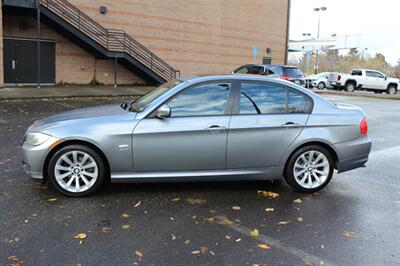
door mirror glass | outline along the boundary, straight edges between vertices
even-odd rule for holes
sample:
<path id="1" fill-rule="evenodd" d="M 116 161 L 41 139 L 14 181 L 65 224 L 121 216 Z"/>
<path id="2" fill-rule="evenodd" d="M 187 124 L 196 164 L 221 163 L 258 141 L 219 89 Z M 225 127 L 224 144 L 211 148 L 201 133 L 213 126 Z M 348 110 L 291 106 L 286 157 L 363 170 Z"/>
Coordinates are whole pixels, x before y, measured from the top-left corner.
<path id="1" fill-rule="evenodd" d="M 165 118 L 170 117 L 171 113 L 171 108 L 166 104 L 165 104 L 160 107 L 159 107 L 155 113 L 155 117 L 162 119 Z"/>

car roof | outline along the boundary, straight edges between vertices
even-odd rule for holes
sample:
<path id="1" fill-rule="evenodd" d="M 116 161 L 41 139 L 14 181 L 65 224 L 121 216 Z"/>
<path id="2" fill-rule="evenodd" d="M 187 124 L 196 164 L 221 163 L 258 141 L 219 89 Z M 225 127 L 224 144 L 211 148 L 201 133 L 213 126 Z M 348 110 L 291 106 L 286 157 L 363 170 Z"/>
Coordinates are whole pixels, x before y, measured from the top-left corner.
<path id="1" fill-rule="evenodd" d="M 244 74 L 234 73 L 232 74 L 225 74 L 205 75 L 201 75 L 189 76 L 181 78 L 179 79 L 181 80 L 190 83 L 194 83 L 210 81 L 219 80 L 240 80 L 261 81 L 271 81 L 278 84 L 294 87 L 293 86 L 299 87 L 301 90 L 301 87 L 294 85 L 294 83 L 276 78 L 277 77 L 271 77 L 263 75 Z"/>
<path id="2" fill-rule="evenodd" d="M 298 68 L 297 66 L 293 66 L 281 64 L 247 64 L 243 65 L 237 68 L 237 69 L 242 67 L 251 66 L 260 66 L 267 67 L 267 68 L 272 66 L 277 67 L 275 66 L 281 67 L 294 68 Z"/>

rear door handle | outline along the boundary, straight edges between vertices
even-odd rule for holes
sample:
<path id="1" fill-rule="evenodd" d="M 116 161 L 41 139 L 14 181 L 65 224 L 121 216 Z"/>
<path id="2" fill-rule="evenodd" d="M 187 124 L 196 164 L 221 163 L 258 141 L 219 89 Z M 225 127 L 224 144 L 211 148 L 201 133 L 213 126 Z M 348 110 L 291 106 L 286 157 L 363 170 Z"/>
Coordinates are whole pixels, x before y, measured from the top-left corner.
<path id="1" fill-rule="evenodd" d="M 226 127 L 221 126 L 217 125 L 213 125 L 209 127 L 204 130 L 211 131 L 221 131 L 226 130 Z"/>
<path id="2" fill-rule="evenodd" d="M 287 128 L 296 128 L 302 126 L 298 123 L 291 122 L 287 122 L 284 124 L 282 124 L 282 127 Z"/>

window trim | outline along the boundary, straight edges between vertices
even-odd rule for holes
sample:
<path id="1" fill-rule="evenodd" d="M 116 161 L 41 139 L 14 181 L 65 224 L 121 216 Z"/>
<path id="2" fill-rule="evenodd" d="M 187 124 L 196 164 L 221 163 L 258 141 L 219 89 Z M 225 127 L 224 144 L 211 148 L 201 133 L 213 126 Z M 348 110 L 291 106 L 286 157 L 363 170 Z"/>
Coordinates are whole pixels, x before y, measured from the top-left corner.
<path id="1" fill-rule="evenodd" d="M 155 113 L 159 107 L 171 101 L 186 91 L 195 87 L 200 86 L 207 84 L 218 83 L 230 83 L 231 85 L 230 90 L 228 94 L 227 101 L 224 110 L 224 114 L 218 115 L 194 115 L 186 116 L 172 117 L 168 117 L 168 119 L 184 118 L 193 117 L 220 117 L 230 115 L 232 114 L 233 103 L 234 81 L 235 80 L 227 79 L 226 80 L 222 79 L 223 80 L 218 80 L 206 81 L 195 83 L 188 86 L 177 92 L 166 99 L 164 99 L 161 103 L 154 107 L 154 109 L 150 111 L 148 115 L 142 119 L 153 118 L 155 118 Z"/>
<path id="2" fill-rule="evenodd" d="M 242 80 L 237 80 L 236 83 L 237 83 L 235 87 L 232 88 L 236 91 L 234 91 L 234 101 L 232 111 L 232 115 L 241 115 L 239 116 L 246 115 L 258 116 L 263 115 L 292 115 L 311 114 L 313 110 L 314 104 L 312 97 L 301 91 L 286 85 L 278 84 L 273 82 L 267 81 L 262 81 L 250 80 L 240 79 Z M 262 114 L 264 113 L 258 114 L 240 114 L 240 99 L 242 83 L 254 83 L 271 85 L 275 86 L 280 87 L 286 90 L 286 97 L 285 112 L 283 113 L 270 113 Z M 309 100 L 310 104 L 309 109 L 307 112 L 303 113 L 290 113 L 288 112 L 289 102 L 289 91 L 297 93 L 303 96 L 307 99 Z"/>

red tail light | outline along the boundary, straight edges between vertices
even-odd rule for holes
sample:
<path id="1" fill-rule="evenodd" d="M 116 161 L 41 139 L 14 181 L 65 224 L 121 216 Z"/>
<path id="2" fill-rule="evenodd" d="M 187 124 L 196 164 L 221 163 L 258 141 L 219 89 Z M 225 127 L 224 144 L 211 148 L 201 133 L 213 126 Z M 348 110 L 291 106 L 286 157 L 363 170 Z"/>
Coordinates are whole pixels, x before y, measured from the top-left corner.
<path id="1" fill-rule="evenodd" d="M 362 135 L 366 135 L 368 132 L 368 125 L 366 117 L 364 117 L 360 124 L 360 132 Z"/>
<path id="2" fill-rule="evenodd" d="M 341 75 L 338 75 L 337 78 L 338 81 L 340 81 L 341 77 Z"/>
<path id="3" fill-rule="evenodd" d="M 288 76 L 281 76 L 280 79 L 289 81 L 290 79 L 290 77 Z"/>

